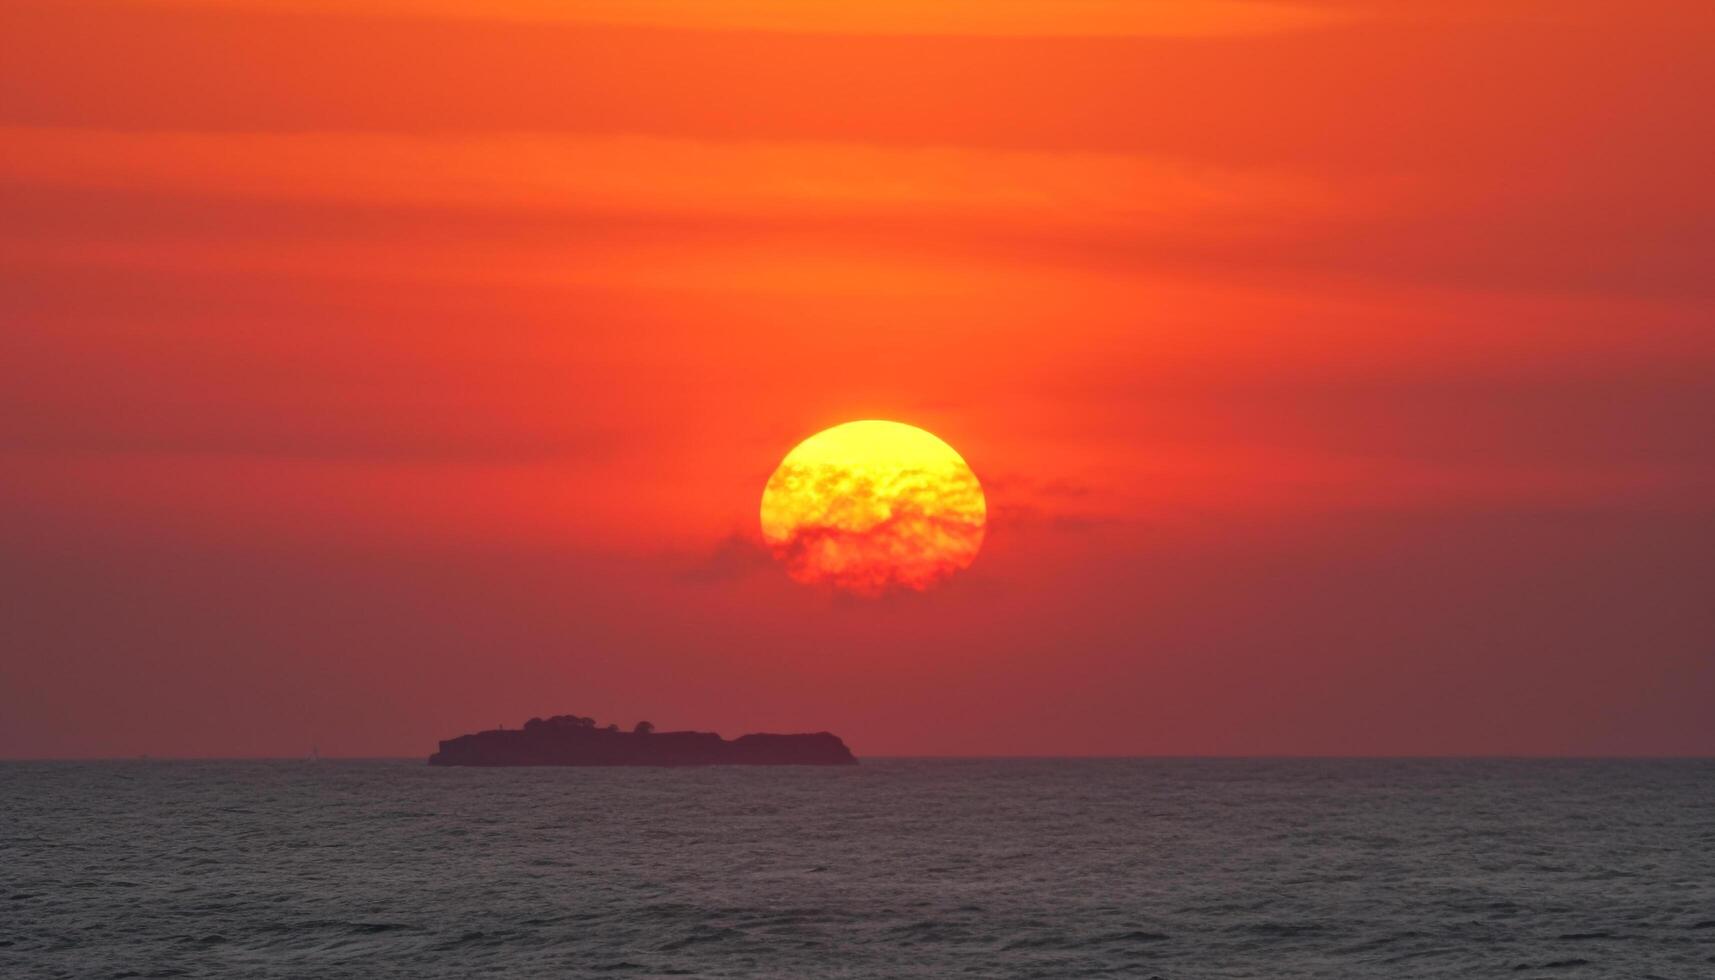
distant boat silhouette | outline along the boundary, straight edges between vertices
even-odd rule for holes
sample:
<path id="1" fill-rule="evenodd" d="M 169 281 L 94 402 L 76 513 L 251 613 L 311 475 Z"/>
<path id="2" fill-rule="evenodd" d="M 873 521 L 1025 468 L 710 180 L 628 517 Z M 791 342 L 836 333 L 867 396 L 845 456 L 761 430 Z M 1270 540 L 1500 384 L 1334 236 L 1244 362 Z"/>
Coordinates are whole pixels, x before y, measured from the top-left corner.
<path id="1" fill-rule="evenodd" d="M 320 759 L 318 746 L 312 745 L 312 747 L 306 761 L 313 762 L 318 762 Z"/>

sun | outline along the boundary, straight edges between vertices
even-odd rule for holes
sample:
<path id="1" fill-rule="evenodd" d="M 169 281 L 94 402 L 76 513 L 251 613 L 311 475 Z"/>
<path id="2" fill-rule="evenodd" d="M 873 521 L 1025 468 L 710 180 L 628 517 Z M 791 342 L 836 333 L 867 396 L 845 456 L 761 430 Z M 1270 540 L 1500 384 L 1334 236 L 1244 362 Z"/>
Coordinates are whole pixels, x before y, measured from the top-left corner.
<path id="1" fill-rule="evenodd" d="M 865 420 L 838 425 L 807 438 L 788 453 L 768 481 L 761 499 L 761 528 L 765 541 L 793 579 L 808 584 L 824 584 L 859 595 L 876 596 L 901 589 L 926 590 L 971 564 L 981 547 L 986 527 L 986 501 L 978 478 L 954 448 L 925 430 L 893 421 Z"/>

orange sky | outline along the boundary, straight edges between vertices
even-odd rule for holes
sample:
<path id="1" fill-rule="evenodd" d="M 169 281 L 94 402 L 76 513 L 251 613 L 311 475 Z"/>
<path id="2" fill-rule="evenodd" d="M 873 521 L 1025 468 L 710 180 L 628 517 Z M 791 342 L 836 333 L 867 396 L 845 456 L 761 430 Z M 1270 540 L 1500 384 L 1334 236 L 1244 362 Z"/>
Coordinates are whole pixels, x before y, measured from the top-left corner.
<path id="1" fill-rule="evenodd" d="M 8 0 L 0 20 L 0 756 L 175 754 L 426 754 L 438 737 L 554 712 L 726 731 L 831 727 L 862 753 L 1715 753 L 1715 223 L 1714 6 L 1704 3 L 1159 0 L 565 0 Z M 859 417 L 901 419 L 946 438 L 984 480 L 993 522 L 973 568 L 935 592 L 874 602 L 835 599 L 789 582 L 756 545 L 756 499 L 781 454 L 814 430 Z"/>

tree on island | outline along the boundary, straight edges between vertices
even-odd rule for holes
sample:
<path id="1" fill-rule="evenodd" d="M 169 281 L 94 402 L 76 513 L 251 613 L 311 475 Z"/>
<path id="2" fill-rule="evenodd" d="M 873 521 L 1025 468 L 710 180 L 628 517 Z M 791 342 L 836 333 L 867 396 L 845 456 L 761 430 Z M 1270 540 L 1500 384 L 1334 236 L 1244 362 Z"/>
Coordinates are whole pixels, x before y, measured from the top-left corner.
<path id="1" fill-rule="evenodd" d="M 532 718 L 524 724 L 524 730 L 528 732 L 543 728 L 595 728 L 596 723 L 593 718 L 574 715 L 557 715 L 545 720 L 539 717 Z"/>
<path id="2" fill-rule="evenodd" d="M 633 734 L 645 735 L 650 734 L 655 730 L 655 726 L 649 721 L 639 721 L 633 729 Z"/>

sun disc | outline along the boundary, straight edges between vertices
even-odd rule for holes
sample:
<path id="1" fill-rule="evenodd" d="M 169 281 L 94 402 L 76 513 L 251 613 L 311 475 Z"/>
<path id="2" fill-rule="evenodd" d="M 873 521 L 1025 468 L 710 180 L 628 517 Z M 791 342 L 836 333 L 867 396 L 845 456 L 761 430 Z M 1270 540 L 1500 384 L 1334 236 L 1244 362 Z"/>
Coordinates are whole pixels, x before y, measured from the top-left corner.
<path id="1" fill-rule="evenodd" d="M 795 581 L 823 584 L 861 595 L 878 595 L 901 589 L 926 590 L 970 565 L 982 545 L 986 524 L 986 503 L 981 485 L 967 463 L 952 447 L 927 431 L 898 422 L 869 420 L 844 423 L 811 436 L 787 454 L 767 483 L 761 500 L 761 526 L 765 541 Z"/>

